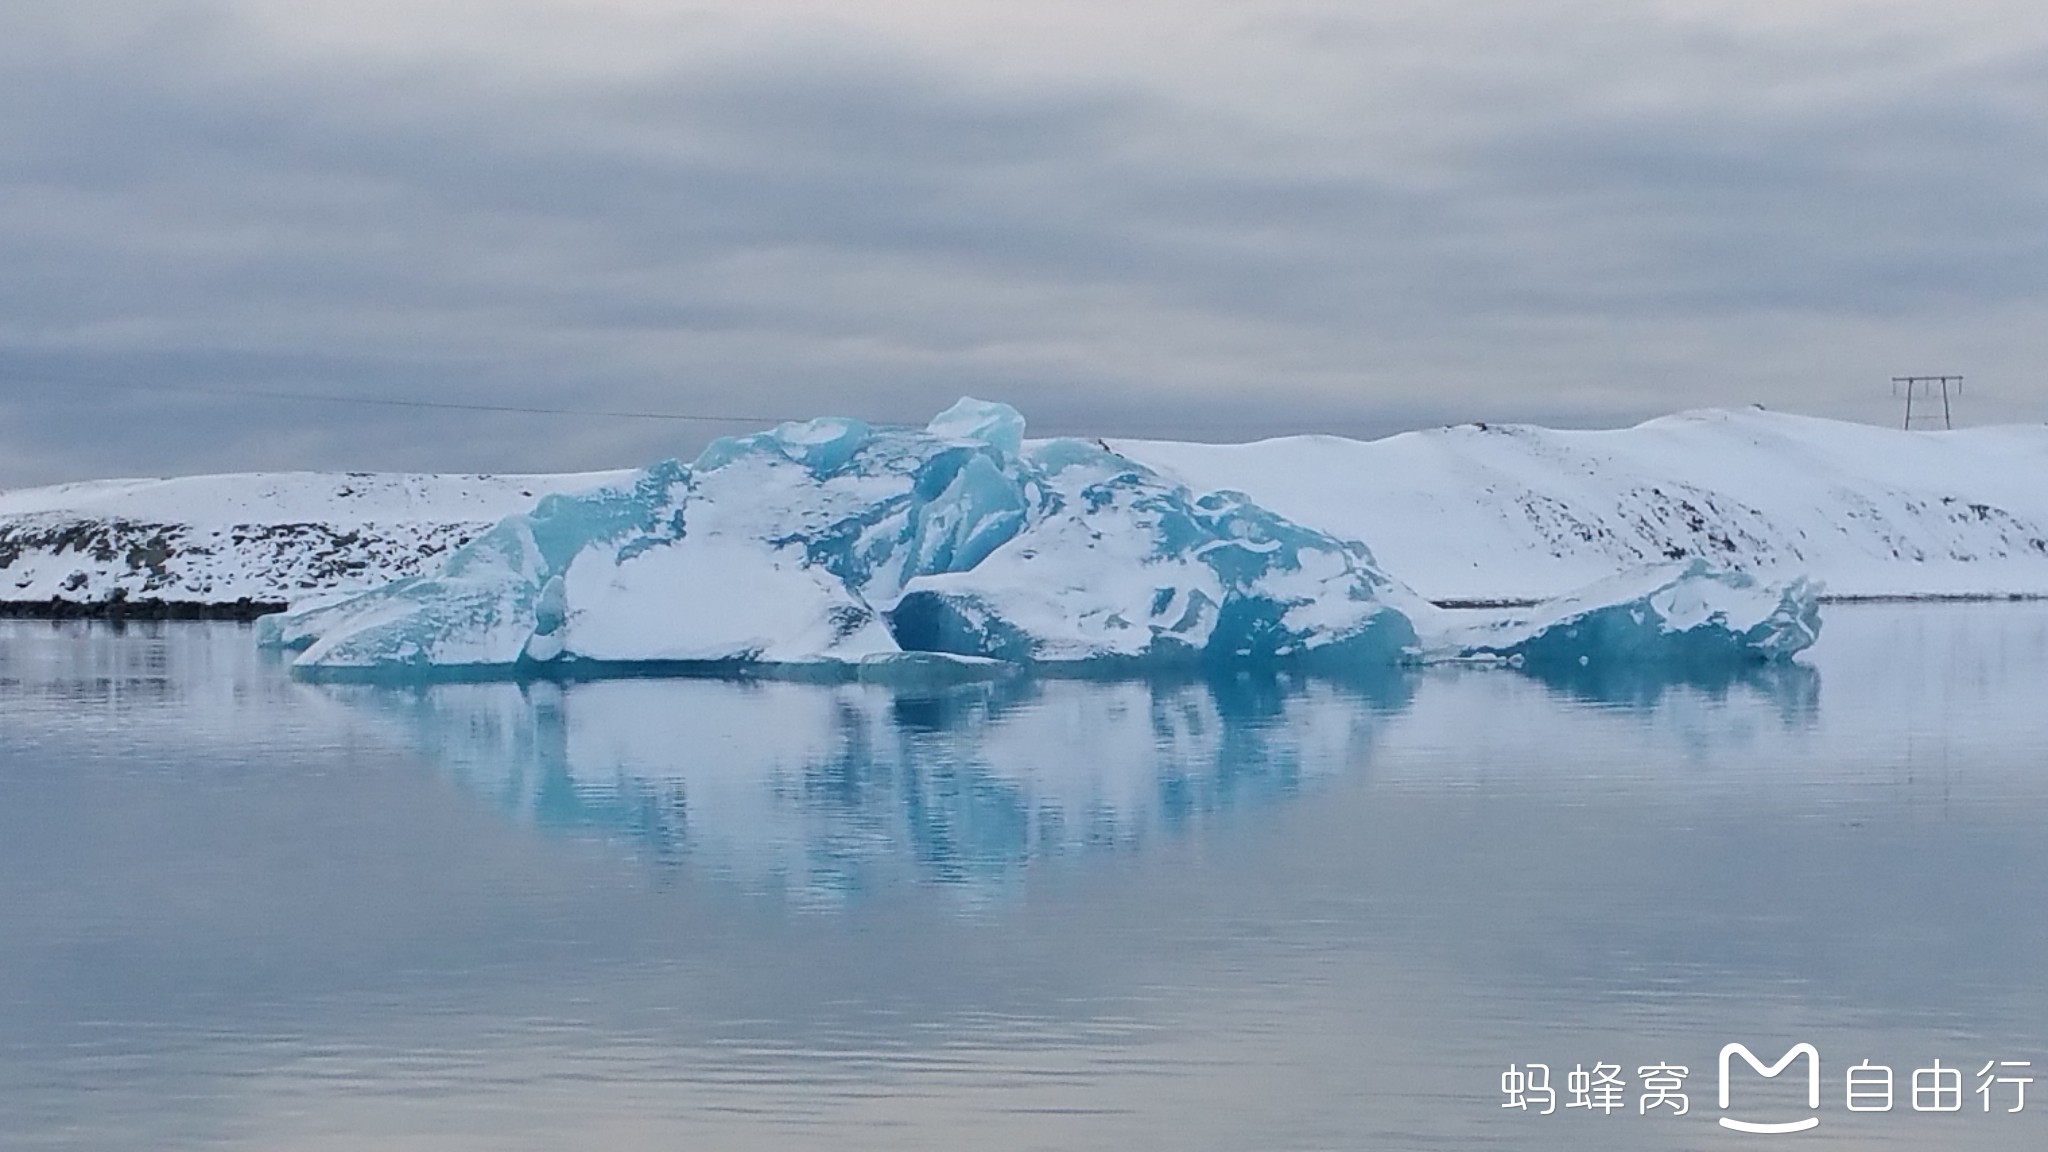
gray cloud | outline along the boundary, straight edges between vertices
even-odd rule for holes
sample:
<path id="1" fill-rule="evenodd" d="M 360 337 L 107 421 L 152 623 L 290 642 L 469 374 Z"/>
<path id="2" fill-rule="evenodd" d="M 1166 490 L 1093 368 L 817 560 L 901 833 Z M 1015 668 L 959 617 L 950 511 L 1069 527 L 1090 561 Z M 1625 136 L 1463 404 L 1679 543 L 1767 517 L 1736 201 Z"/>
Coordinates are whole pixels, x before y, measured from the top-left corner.
<path id="1" fill-rule="evenodd" d="M 690 451 L 725 425 L 437 411 L 221 396 L 239 390 L 595 409 L 917 419 L 965 391 L 1014 401 L 1045 430 L 1227 439 L 1308 429 L 1365 434 L 1470 417 L 1612 424 L 1694 404 L 1751 402 L 1883 420 L 1893 371 L 1961 370 L 1980 381 L 1965 416 L 2041 419 L 2048 208 L 2046 18 L 2000 45 L 1967 28 L 1938 45 L 1879 36 L 1795 52 L 1779 40 L 1615 24 L 1597 3 L 1551 6 L 1555 47 L 1538 53 L 1458 8 L 1407 14 L 1406 41 L 1332 11 L 1245 39 L 1243 73 L 1206 78 L 1137 58 L 1126 68 L 1004 69 L 887 32 L 724 42 L 615 73 L 283 46 L 224 6 L 21 5 L 0 28 L 0 485 L 99 475 L 290 466 L 470 469 L 597 467 Z M 1045 49 L 1024 43 L 1003 59 L 1045 63 Z"/>

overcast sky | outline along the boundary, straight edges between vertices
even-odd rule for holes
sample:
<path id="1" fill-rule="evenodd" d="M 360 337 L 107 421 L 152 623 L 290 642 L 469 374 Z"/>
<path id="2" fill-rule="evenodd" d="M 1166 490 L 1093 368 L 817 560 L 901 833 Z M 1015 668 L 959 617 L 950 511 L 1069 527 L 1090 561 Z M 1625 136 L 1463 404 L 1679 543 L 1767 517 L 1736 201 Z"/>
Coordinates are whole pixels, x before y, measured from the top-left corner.
<path id="1" fill-rule="evenodd" d="M 2048 419 L 2048 7 L 2035 0 L 1516 0 L 1146 0 L 983 4 L 953 0 L 6 0 L 0 7 L 0 487 L 87 477 L 287 467 L 538 471 L 641 463 L 767 419 L 829 413 L 918 422 L 964 392 L 1016 403 L 1041 431 L 1231 439 L 1309 430 L 1370 434 L 1476 418 L 1611 427 L 1683 407 L 1748 403 L 1874 422 L 1895 420 L 1894 373 L 1966 372 L 1965 422 Z M 726 423 L 409 408 L 290 396 L 740 417 Z"/>

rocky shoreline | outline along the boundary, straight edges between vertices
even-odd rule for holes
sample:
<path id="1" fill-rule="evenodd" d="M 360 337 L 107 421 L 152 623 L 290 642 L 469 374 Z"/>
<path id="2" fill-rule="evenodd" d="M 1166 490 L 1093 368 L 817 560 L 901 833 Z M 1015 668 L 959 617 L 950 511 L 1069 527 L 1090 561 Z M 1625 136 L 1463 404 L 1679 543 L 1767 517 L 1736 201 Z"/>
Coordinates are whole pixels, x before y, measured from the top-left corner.
<path id="1" fill-rule="evenodd" d="M 262 616 L 287 610 L 287 604 L 280 601 L 254 600 L 246 597 L 226 602 L 216 602 L 148 597 L 132 599 L 121 597 L 89 601 L 66 600 L 54 597 L 46 600 L 30 601 L 0 600 L 0 619 L 135 621 L 172 620 L 252 621 Z"/>

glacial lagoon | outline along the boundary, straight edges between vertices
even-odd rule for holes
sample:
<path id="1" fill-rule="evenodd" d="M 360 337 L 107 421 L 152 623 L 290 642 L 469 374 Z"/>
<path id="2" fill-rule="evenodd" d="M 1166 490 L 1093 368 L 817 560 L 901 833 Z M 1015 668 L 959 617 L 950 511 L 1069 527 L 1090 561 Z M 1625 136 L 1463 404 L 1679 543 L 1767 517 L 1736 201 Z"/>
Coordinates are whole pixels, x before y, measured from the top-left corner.
<path id="1" fill-rule="evenodd" d="M 1821 642 L 1796 664 L 1718 676 L 1531 677 L 1508 669 L 1438 668 L 1345 681 L 1286 676 L 1111 681 L 1013 679 L 943 688 L 662 679 L 389 687 L 300 683 L 238 625 L 0 623 L 0 1146 L 34 1149 L 1049 1149 L 2040 1148 L 2048 1134 L 2048 1084 L 1978 1090 L 1984 1064 L 2048 1062 L 2048 604 L 1830 605 Z M 1770 1059 L 1803 1042 L 1820 1054 L 1823 1100 L 1813 1111 L 1793 1078 L 1743 1081 L 1741 1107 L 1821 1121 L 1800 1137 L 1751 1137 L 1718 1127 L 1716 1055 L 1731 1041 Z M 1844 1073 L 1861 1060 L 1897 1071 L 1893 1111 L 1849 1112 Z M 1567 1107 L 1569 1071 L 1614 1065 L 1627 1088 L 1617 1110 Z M 1910 1076 L 1935 1061 L 1960 1070 L 1959 1112 L 1914 1111 Z M 1641 1111 L 1642 1067 L 1684 1066 L 1687 1107 Z M 1548 1067 L 1557 1107 L 1505 1108 L 1504 1071 Z"/>

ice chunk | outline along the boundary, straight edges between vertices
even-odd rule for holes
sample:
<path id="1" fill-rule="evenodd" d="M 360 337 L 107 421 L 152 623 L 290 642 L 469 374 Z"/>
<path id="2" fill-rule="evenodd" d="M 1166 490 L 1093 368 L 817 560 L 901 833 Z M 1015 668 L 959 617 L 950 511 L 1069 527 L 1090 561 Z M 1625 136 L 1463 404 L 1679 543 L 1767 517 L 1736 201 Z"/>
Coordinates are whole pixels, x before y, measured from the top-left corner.
<path id="1" fill-rule="evenodd" d="M 743 437 L 723 437 L 708 445 L 693 466 L 700 471 L 714 471 L 747 456 L 770 456 L 802 465 L 816 479 L 823 480 L 846 468 L 856 453 L 872 439 L 872 428 L 860 420 L 827 417 L 798 422 L 785 422 L 771 431 Z"/>
<path id="2" fill-rule="evenodd" d="M 560 575 L 549 578 L 535 603 L 535 623 L 533 632 L 526 643 L 523 655 L 525 659 L 536 661 L 550 661 L 560 656 L 564 648 L 562 631 L 567 618 L 568 604 L 565 583 Z"/>
<path id="3" fill-rule="evenodd" d="M 906 576 L 970 570 L 1011 538 L 1025 524 L 1027 508 L 1018 476 L 1005 472 L 999 459 L 979 450 L 948 449 L 929 460 L 916 477 L 910 514 Z"/>
<path id="4" fill-rule="evenodd" d="M 581 495 L 548 495 L 529 513 L 509 517 L 453 553 L 438 573 L 402 580 L 351 599 L 284 616 L 265 630 L 268 638 L 284 647 L 305 646 L 298 668 L 471 669 L 508 666 L 558 652 L 570 607 L 559 585 L 578 556 L 586 550 L 611 546 L 617 554 L 640 550 L 682 536 L 681 504 L 691 482 L 687 469 L 672 460 L 639 473 L 630 484 L 600 488 Z"/>
<path id="5" fill-rule="evenodd" d="M 1623 574 L 1526 611 L 1493 614 L 1476 623 L 1449 625 L 1431 639 L 1430 650 L 1437 657 L 1499 659 L 1536 671 L 1625 664 L 1679 668 L 1784 660 L 1812 645 L 1819 633 L 1819 583 L 1802 578 L 1768 586 L 1747 572 L 1716 567 L 1697 557 L 1690 562 L 1653 566 Z"/>
<path id="6" fill-rule="evenodd" d="M 288 614 L 267 629 L 273 644 L 307 649 L 296 664 L 306 670 L 393 669 L 539 669 L 545 665 L 846 663 L 897 650 L 870 601 L 890 603 L 907 578 L 975 565 L 1025 522 L 1024 478 L 998 446 L 1021 444 L 1022 418 L 1005 406 L 978 403 L 949 437 L 834 418 L 787 423 L 765 433 L 715 440 L 690 466 L 666 461 L 627 485 L 545 500 L 529 515 L 511 517 L 454 555 L 441 572 L 311 612 Z"/>
<path id="7" fill-rule="evenodd" d="M 1406 657 L 1416 638 L 1405 616 L 1389 602 L 1402 595 L 1363 549 L 1285 520 L 1232 493 L 1192 494 L 1136 462 L 1084 440 L 1053 440 L 1025 455 L 1034 501 L 1029 523 L 978 565 L 912 578 L 888 615 L 893 636 L 904 649 L 1039 663 L 1105 661 L 1145 665 L 1298 660 L 1389 666 Z"/>
<path id="8" fill-rule="evenodd" d="M 356 600 L 362 593 L 341 593 L 316 596 L 298 603 L 291 611 L 262 615 L 255 622 L 255 634 L 260 648 L 297 652 L 309 646 L 325 631 L 336 624 L 344 616 L 341 607 Z"/>
<path id="9" fill-rule="evenodd" d="M 1025 422 L 1021 414 L 1009 405 L 964 397 L 934 419 L 927 426 L 927 432 L 939 437 L 977 441 L 993 449 L 1005 459 L 1015 459 L 1021 452 Z"/>
<path id="10" fill-rule="evenodd" d="M 865 581 L 862 532 L 904 507 L 917 459 L 885 452 L 859 466 L 853 459 L 875 443 L 875 432 L 852 421 L 809 421 L 748 438 L 715 442 L 693 468 L 666 461 L 627 486 L 546 499 L 529 515 L 511 517 L 454 555 L 441 574 L 398 584 L 275 626 L 279 638 L 318 632 L 296 666 L 333 672 L 350 669 L 535 670 L 544 665 L 799 663 L 850 660 L 895 649 L 874 612 L 851 586 Z"/>
<path id="11" fill-rule="evenodd" d="M 939 687 L 1005 678 L 1019 673 L 1021 665 L 1007 661 L 930 652 L 899 652 L 873 655 L 862 659 L 858 666 L 858 679 L 862 682 L 910 688 Z"/>

